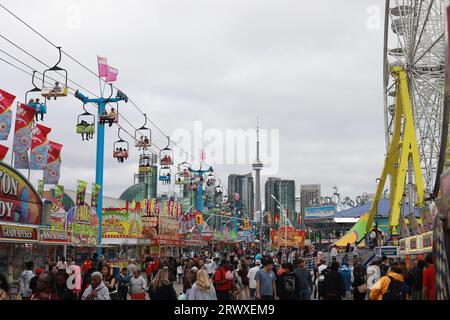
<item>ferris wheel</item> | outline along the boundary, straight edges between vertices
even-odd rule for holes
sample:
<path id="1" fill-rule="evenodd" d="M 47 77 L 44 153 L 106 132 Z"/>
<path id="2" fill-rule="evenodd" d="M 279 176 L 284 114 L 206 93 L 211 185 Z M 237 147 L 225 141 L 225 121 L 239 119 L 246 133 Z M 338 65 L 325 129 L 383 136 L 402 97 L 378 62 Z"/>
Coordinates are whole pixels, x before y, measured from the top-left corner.
<path id="1" fill-rule="evenodd" d="M 443 170 L 447 145 L 448 123 L 448 113 L 446 97 L 446 78 L 447 70 L 446 47 L 446 20 L 444 0 L 386 0 L 384 39 L 384 104 L 386 144 L 388 148 L 393 133 L 394 125 L 396 90 L 396 80 L 390 71 L 391 67 L 401 64 L 406 72 L 420 158 L 423 179 L 426 194 L 436 195 L 439 189 L 439 177 Z"/>

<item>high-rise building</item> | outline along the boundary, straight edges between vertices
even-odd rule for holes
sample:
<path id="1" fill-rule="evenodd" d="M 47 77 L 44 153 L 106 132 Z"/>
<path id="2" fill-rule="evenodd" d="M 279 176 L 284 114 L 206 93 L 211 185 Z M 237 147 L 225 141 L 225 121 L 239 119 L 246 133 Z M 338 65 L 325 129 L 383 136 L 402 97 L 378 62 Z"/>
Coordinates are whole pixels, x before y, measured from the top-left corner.
<path id="1" fill-rule="evenodd" d="M 288 214 L 288 218 L 294 226 L 296 222 L 295 199 L 295 180 L 281 180 L 279 190 L 279 198 L 276 199 L 281 203 L 282 207 L 287 210 Z"/>
<path id="2" fill-rule="evenodd" d="M 319 184 L 309 184 L 307 185 L 301 185 L 300 188 L 300 199 L 301 209 L 302 225 L 304 224 L 304 220 L 305 208 L 310 207 L 311 205 L 311 201 L 321 196 L 321 185 Z"/>
<path id="3" fill-rule="evenodd" d="M 281 179 L 276 177 L 269 177 L 266 182 L 265 185 L 265 212 L 271 214 L 271 223 L 273 227 L 274 225 L 274 218 L 276 214 L 280 215 L 280 210 L 278 209 L 278 205 L 272 197 L 273 194 L 276 199 L 279 199 L 280 183 Z"/>
<path id="4" fill-rule="evenodd" d="M 238 204 L 238 207 L 251 219 L 253 219 L 255 210 L 255 197 L 253 177 L 251 173 L 243 175 L 235 174 L 230 174 L 228 177 L 228 192 L 230 205 L 234 207 Z M 235 199 L 235 194 L 239 194 L 240 201 L 237 203 Z"/>

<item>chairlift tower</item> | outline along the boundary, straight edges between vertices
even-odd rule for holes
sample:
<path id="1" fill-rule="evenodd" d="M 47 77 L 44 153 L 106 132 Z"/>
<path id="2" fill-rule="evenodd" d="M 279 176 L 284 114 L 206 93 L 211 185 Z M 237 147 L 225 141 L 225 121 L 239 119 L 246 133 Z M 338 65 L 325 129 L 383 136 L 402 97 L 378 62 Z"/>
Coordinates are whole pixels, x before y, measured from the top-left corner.
<path id="1" fill-rule="evenodd" d="M 98 232 L 98 256 L 102 256 L 102 217 L 103 185 L 104 157 L 105 124 L 101 124 L 97 120 L 97 136 L 96 159 L 96 182 L 100 187 L 98 197 L 97 210 L 97 214 L 99 223 Z M 96 98 L 90 98 L 81 94 L 78 89 L 75 93 L 75 97 L 80 100 L 85 104 L 90 103 L 95 103 L 98 107 L 98 114 L 102 115 L 105 110 L 106 104 L 110 103 L 114 103 L 122 101 L 126 103 L 128 102 L 128 97 L 124 93 L 119 90 L 117 92 L 116 97 L 112 98 L 112 84 L 111 86 L 111 93 L 110 97 L 106 98 L 102 97 Z"/>

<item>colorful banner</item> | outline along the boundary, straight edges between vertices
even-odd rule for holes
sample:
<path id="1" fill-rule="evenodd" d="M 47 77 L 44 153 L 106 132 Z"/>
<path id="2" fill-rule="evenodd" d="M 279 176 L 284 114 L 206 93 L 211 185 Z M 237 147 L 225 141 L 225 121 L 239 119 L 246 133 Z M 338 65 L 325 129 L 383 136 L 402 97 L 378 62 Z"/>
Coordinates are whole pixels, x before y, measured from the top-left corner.
<path id="1" fill-rule="evenodd" d="M 286 245 L 286 246 L 299 248 L 304 246 L 305 238 L 306 238 L 306 234 L 304 230 L 298 230 L 293 227 L 287 226 L 289 227 L 280 227 L 279 230 L 271 230 L 271 240 L 274 247 L 277 247 Z"/>
<path id="2" fill-rule="evenodd" d="M 9 148 L 5 146 L 0 144 L 0 161 L 3 161 L 7 154 L 9 150 Z"/>
<path id="3" fill-rule="evenodd" d="M 92 182 L 91 199 L 91 206 L 93 209 L 97 209 L 98 199 L 99 192 L 101 187 L 99 184 L 93 183 Z"/>
<path id="4" fill-rule="evenodd" d="M 28 152 L 31 147 L 32 140 L 31 139 L 31 128 L 33 120 L 35 113 L 35 109 L 23 104 L 19 103 L 17 109 L 15 125 L 13 145 L 14 159 L 14 167 L 17 169 L 29 169 L 29 157 Z"/>
<path id="5" fill-rule="evenodd" d="M 142 222 L 140 212 L 136 210 L 128 210 L 124 208 L 106 208 L 102 210 L 102 236 L 106 238 L 140 238 L 142 235 Z"/>
<path id="6" fill-rule="evenodd" d="M 60 155 L 63 145 L 49 140 L 48 146 L 49 144 L 48 152 L 47 165 L 44 171 L 44 183 L 47 184 L 54 185 L 58 184 L 60 176 L 61 157 Z"/>
<path id="7" fill-rule="evenodd" d="M 44 170 L 47 164 L 48 150 L 49 147 L 47 135 L 50 133 L 52 129 L 48 127 L 39 124 L 35 124 L 37 125 L 32 129 L 32 142 L 31 146 L 30 169 L 33 170 Z"/>
<path id="8" fill-rule="evenodd" d="M 12 120 L 12 112 L 10 107 L 15 100 L 15 96 L 7 92 L 0 89 L 0 140 L 7 140 L 10 132 Z"/>
<path id="9" fill-rule="evenodd" d="M 16 222 L 28 224 L 33 224 L 37 225 L 41 224 L 42 210 L 42 202 L 36 191 L 26 178 L 20 173 L 4 163 L 0 163 L 0 222 L 4 221 L 9 222 Z"/>
<path id="10" fill-rule="evenodd" d="M 40 197 L 43 198 L 44 196 L 44 185 L 43 180 L 39 179 L 38 180 L 38 190 L 37 190 Z"/>
<path id="11" fill-rule="evenodd" d="M 51 216 L 51 230 L 67 230 L 67 214 L 63 206 L 57 199 L 48 197 L 44 199 L 44 211 L 45 213 L 49 212 Z"/>
<path id="12" fill-rule="evenodd" d="M 158 217 L 154 216 L 142 216 L 142 235 L 144 238 L 148 238 L 153 240 L 157 238 L 158 236 Z"/>
<path id="13" fill-rule="evenodd" d="M 74 245 L 79 246 L 89 246 L 93 247 L 97 246 L 98 242 L 98 218 L 96 212 L 89 207 L 90 206 L 86 205 L 76 206 L 69 210 L 67 216 L 68 225 L 68 229 L 72 234 L 72 241 Z"/>
<path id="14" fill-rule="evenodd" d="M 64 186 L 58 185 L 56 185 L 55 190 L 55 198 L 59 203 L 63 204 L 64 196 Z"/>
<path id="15" fill-rule="evenodd" d="M 8 110 L 1 113 L 0 114 L 0 140 L 4 140 L 3 141 L 8 139 L 11 128 L 12 120 L 12 110 Z"/>
<path id="16" fill-rule="evenodd" d="M 77 188 L 76 201 L 76 205 L 84 205 L 85 203 L 85 198 L 86 192 L 87 182 L 78 179 L 77 182 Z"/>

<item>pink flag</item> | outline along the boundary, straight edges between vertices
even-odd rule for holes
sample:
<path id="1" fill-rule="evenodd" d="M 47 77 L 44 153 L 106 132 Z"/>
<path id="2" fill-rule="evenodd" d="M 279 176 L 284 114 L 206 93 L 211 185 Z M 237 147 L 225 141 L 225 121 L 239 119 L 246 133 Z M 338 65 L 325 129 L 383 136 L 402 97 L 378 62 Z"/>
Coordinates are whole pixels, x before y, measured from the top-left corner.
<path id="1" fill-rule="evenodd" d="M 240 201 L 240 194 L 239 193 L 235 193 L 235 201 Z"/>
<path id="2" fill-rule="evenodd" d="M 107 77 L 108 69 L 107 60 L 106 58 L 97 56 L 98 63 L 99 77 Z"/>
<path id="3" fill-rule="evenodd" d="M 203 148 L 202 150 L 201 148 L 200 153 L 200 159 L 201 161 L 205 161 L 206 159 L 206 154 Z"/>
<path id="4" fill-rule="evenodd" d="M 119 70 L 110 66 L 108 66 L 107 69 L 106 82 L 113 82 L 117 80 L 117 76 L 119 71 L 117 71 Z"/>

